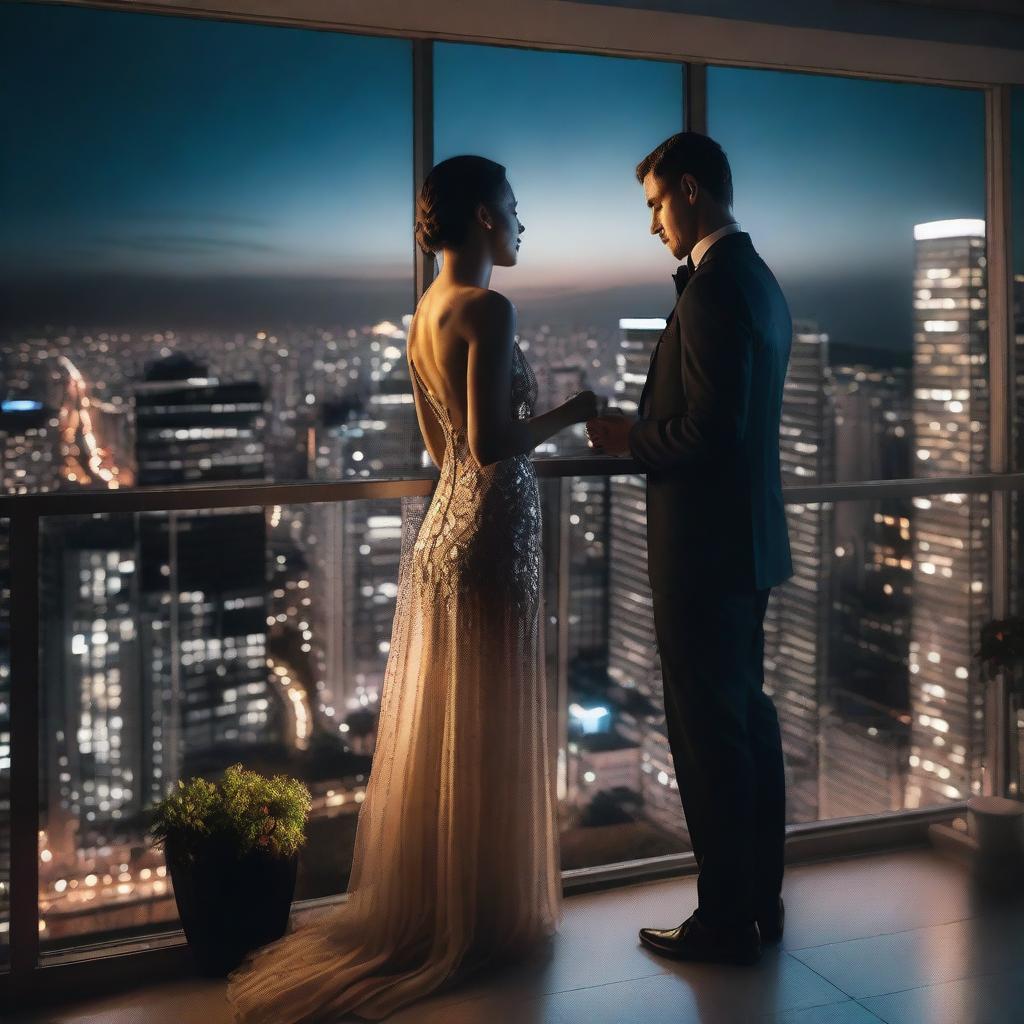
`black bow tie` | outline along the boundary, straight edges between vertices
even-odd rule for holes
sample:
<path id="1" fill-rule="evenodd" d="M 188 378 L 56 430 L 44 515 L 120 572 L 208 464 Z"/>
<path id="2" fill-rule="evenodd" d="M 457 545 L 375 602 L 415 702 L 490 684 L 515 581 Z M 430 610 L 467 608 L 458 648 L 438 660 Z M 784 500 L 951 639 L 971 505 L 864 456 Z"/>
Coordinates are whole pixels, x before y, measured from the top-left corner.
<path id="1" fill-rule="evenodd" d="M 680 265 L 677 271 L 672 275 L 676 286 L 677 294 L 682 294 L 685 287 L 695 270 L 692 264 L 690 256 L 686 262 Z"/>

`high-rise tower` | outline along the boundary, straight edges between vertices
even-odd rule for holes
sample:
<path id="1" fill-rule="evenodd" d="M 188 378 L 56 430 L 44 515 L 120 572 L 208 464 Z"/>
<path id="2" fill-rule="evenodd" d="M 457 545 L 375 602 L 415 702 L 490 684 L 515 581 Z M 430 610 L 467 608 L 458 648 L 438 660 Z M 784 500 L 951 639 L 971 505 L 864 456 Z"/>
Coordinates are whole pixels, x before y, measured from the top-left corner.
<path id="1" fill-rule="evenodd" d="M 277 740 L 284 732 L 280 708 L 267 678 L 266 529 L 265 511 L 242 508 L 144 514 L 139 517 L 141 640 L 147 749 L 145 798 L 157 800 L 182 773 L 217 771 L 232 762 L 233 748 Z M 152 364 L 135 388 L 136 459 L 140 484 L 170 484 L 257 480 L 265 477 L 263 449 L 263 387 L 257 382 L 223 383 L 207 375 L 203 367 L 178 354 Z"/>
<path id="2" fill-rule="evenodd" d="M 627 699 L 638 695 L 659 711 L 638 723 L 637 735 L 630 735 L 629 723 L 622 733 L 640 744 L 642 812 L 646 819 L 688 843 L 688 833 L 680 807 L 678 789 L 668 741 L 651 593 L 647 569 L 646 510 L 645 482 L 643 476 L 620 476 L 612 478 L 610 499 L 609 644 L 609 678 L 623 690 Z M 620 319 L 621 347 L 617 360 L 616 402 L 626 413 L 636 413 L 655 344 L 666 325 L 663 319 Z"/>
<path id="3" fill-rule="evenodd" d="M 913 602 L 910 652 L 911 744 L 905 806 L 916 807 L 963 799 L 979 791 L 984 739 L 984 692 L 973 663 L 981 624 L 990 613 L 990 495 L 945 493 L 913 498 Z M 913 476 L 947 477 L 987 472 L 989 406 L 987 318 L 985 298 L 985 223 L 978 220 L 950 220 L 915 225 L 913 410 Z"/>
<path id="4" fill-rule="evenodd" d="M 909 737 L 908 661 L 912 596 L 911 500 L 904 496 L 834 502 L 832 563 L 829 578 L 830 605 L 828 686 L 822 702 L 819 818 L 829 818 L 897 811 L 903 808 Z M 834 363 L 829 370 L 835 415 L 837 479 L 866 481 L 904 478 L 909 475 L 910 418 L 910 369 L 909 365 L 878 367 L 858 362 Z"/>
<path id="5" fill-rule="evenodd" d="M 787 801 L 789 821 L 814 821 L 819 816 L 819 747 L 822 685 L 827 673 L 828 571 L 832 554 L 832 502 L 809 502 L 786 506 L 794 575 L 773 592 L 765 617 L 765 691 L 775 698 L 787 768 Z M 811 322 L 796 322 L 794 328 L 789 366 L 785 383 L 779 442 L 782 484 L 792 486 L 825 483 L 833 479 L 833 413 L 828 385 L 829 337 Z"/>

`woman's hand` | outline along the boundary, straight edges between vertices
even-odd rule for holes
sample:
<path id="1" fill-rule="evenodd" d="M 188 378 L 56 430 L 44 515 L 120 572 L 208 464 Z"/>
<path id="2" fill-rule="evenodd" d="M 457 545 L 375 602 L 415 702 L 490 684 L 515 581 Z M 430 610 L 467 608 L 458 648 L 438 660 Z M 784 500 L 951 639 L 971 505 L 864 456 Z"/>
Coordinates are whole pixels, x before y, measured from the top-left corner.
<path id="1" fill-rule="evenodd" d="M 604 402 L 591 390 L 583 390 L 574 394 L 566 401 L 565 406 L 569 418 L 568 423 L 573 424 L 587 421 L 601 415 Z"/>

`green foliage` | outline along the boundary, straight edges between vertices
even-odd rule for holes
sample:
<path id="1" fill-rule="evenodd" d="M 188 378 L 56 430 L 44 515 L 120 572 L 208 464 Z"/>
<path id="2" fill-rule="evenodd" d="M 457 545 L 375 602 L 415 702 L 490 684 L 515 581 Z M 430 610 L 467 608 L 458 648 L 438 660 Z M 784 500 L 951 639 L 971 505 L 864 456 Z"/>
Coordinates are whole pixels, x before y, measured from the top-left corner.
<path id="1" fill-rule="evenodd" d="M 975 653 L 992 677 L 998 670 L 1005 670 L 1012 689 L 1018 686 L 1020 673 L 1015 670 L 1024 665 L 1024 617 L 1011 617 L 1006 619 L 989 621 L 981 629 L 979 650 Z"/>
<path id="2" fill-rule="evenodd" d="M 232 852 L 237 858 L 257 849 L 276 857 L 290 857 L 305 841 L 305 824 L 311 801 L 309 790 L 299 780 L 283 775 L 267 778 L 236 763 L 229 767 L 216 785 L 198 777 L 182 782 L 163 800 L 152 809 L 149 833 L 157 846 L 164 845 L 190 860 L 210 851 Z"/>

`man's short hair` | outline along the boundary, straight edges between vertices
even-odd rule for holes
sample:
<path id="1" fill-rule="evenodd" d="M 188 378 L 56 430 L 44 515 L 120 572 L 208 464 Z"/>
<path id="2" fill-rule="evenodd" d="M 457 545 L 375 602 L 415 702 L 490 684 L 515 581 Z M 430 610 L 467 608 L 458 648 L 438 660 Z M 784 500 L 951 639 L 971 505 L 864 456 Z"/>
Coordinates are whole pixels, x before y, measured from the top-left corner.
<path id="1" fill-rule="evenodd" d="M 670 137 L 648 154 L 636 167 L 637 180 L 642 183 L 647 175 L 652 172 L 656 178 L 677 183 L 683 174 L 690 173 L 706 191 L 720 203 L 731 208 L 733 200 L 732 176 L 727 157 L 720 145 L 708 136 L 694 132 L 681 132 Z"/>

